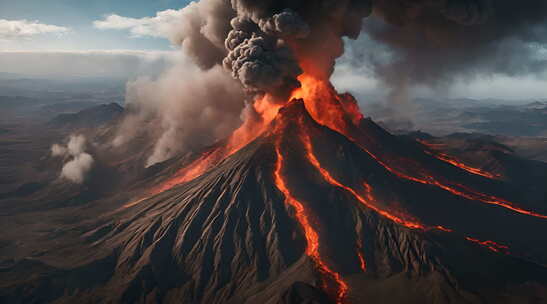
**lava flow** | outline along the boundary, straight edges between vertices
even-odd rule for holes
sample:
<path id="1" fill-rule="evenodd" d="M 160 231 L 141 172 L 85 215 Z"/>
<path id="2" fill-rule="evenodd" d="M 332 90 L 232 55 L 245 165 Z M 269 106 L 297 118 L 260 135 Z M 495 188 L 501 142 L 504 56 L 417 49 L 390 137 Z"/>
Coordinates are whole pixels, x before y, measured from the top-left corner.
<path id="1" fill-rule="evenodd" d="M 547 219 L 547 215 L 543 215 L 535 212 L 523 209 L 504 199 L 491 195 L 485 194 L 459 184 L 444 181 L 440 178 L 436 178 L 422 166 L 415 162 L 405 159 L 402 164 L 411 164 L 416 166 L 412 172 L 417 175 L 412 176 L 392 166 L 388 165 L 388 162 L 381 159 L 362 144 L 355 138 L 368 137 L 356 125 L 363 117 L 355 100 L 348 94 L 339 95 L 330 82 L 316 78 L 307 74 L 302 74 L 298 78 L 302 86 L 292 93 L 291 98 L 303 99 L 306 109 L 316 122 L 333 130 L 343 135 L 349 140 L 356 144 L 387 170 L 400 178 L 420 183 L 438 187 L 453 194 L 470 200 L 477 201 L 505 208 L 521 214 Z M 384 152 L 381 156 L 386 157 Z"/>
<path id="2" fill-rule="evenodd" d="M 309 161 L 319 172 L 326 182 L 336 187 L 343 189 L 348 192 L 357 199 L 360 203 L 373 210 L 382 216 L 387 218 L 392 221 L 412 229 L 425 229 L 424 225 L 412 219 L 407 219 L 397 216 L 379 208 L 369 199 L 372 198 L 370 191 L 367 191 L 367 196 L 368 200 L 353 189 L 343 184 L 333 177 L 328 170 L 322 167 L 314 153 L 309 134 L 305 133 L 300 136 L 305 148 L 306 157 Z M 370 189 L 369 185 L 365 183 L 365 189 Z"/>
<path id="3" fill-rule="evenodd" d="M 396 169 L 378 158 L 377 156 L 361 145 L 358 145 L 361 149 L 371 156 L 375 161 L 387 170 L 400 178 L 427 185 L 435 186 L 453 194 L 473 201 L 479 201 L 488 204 L 494 205 L 508 209 L 518 213 L 544 219 L 547 219 L 547 215 L 540 214 L 535 212 L 523 209 L 514 205 L 513 203 L 501 198 L 495 196 L 482 193 L 460 184 L 456 184 L 448 182 L 443 182 L 439 179 L 435 178 L 432 174 L 427 172 L 424 167 L 417 172 L 426 177 L 421 177 L 411 176 Z"/>
<path id="4" fill-rule="evenodd" d="M 416 140 L 420 143 L 428 148 L 424 150 L 424 152 L 440 160 L 448 163 L 454 166 L 473 174 L 482 176 L 487 178 L 494 179 L 498 179 L 502 177 L 501 174 L 497 174 L 486 171 L 478 168 L 472 167 L 450 156 L 435 149 L 435 147 L 439 145 L 429 143 L 423 140 Z"/>
<path id="5" fill-rule="evenodd" d="M 129 208 L 153 196 L 168 190 L 176 186 L 192 180 L 201 175 L 211 168 L 238 151 L 244 147 L 266 131 L 272 120 L 274 119 L 282 105 L 278 104 L 271 100 L 271 96 L 266 95 L 261 98 L 257 99 L 249 110 L 243 123 L 238 129 L 234 131 L 228 139 L 227 143 L 212 149 L 204 153 L 199 157 L 188 165 L 182 168 L 171 177 L 149 191 L 145 197 L 131 202 L 124 205 L 123 208 Z"/>
<path id="6" fill-rule="evenodd" d="M 307 243 L 306 253 L 314 262 L 322 273 L 323 273 L 332 279 L 337 286 L 336 297 L 336 303 L 340 304 L 343 302 L 348 290 L 348 285 L 343 280 L 340 274 L 330 269 L 322 259 L 319 253 L 319 237 L 317 232 L 311 225 L 307 213 L 303 204 L 294 197 L 289 190 L 287 185 L 282 175 L 284 159 L 281 151 L 279 142 L 277 142 L 275 146 L 275 150 L 277 158 L 275 166 L 274 177 L 275 184 L 279 191 L 282 192 L 285 198 L 285 203 L 290 206 L 295 210 L 295 215 L 303 230 Z"/>
<path id="7" fill-rule="evenodd" d="M 363 250 L 363 246 L 362 242 L 360 238 L 358 238 L 357 241 L 357 254 L 360 264 L 359 262 L 360 269 L 364 272 L 365 272 L 367 268 L 366 261 L 362 252 Z"/>
<path id="8" fill-rule="evenodd" d="M 492 251 L 497 253 L 504 252 L 506 253 L 508 251 L 509 247 L 505 245 L 500 244 L 490 240 L 484 241 L 479 240 L 471 237 L 465 237 L 467 240 L 478 244 Z"/>

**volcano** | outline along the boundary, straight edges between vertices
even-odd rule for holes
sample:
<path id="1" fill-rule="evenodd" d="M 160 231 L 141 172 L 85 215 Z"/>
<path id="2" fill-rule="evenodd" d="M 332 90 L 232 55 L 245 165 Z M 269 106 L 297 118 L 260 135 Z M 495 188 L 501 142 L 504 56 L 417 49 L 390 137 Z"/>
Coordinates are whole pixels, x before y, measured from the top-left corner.
<path id="1" fill-rule="evenodd" d="M 71 222 L 47 234 L 48 247 L 35 256 L 3 262 L 0 299 L 5 303 L 335 303 L 547 303 L 547 235 L 547 208 L 541 187 L 525 188 L 505 177 L 501 166 L 487 165 L 476 168 L 418 142 L 404 140 L 391 134 L 360 114 L 356 101 L 348 94 L 337 94 L 330 85 L 302 76 L 303 87 L 294 91 L 288 103 L 281 105 L 264 100 L 254 104 L 262 119 L 247 122 L 229 138 L 198 155 L 176 159 L 152 168 L 133 188 L 95 204 L 79 207 L 91 215 L 84 220 Z"/>

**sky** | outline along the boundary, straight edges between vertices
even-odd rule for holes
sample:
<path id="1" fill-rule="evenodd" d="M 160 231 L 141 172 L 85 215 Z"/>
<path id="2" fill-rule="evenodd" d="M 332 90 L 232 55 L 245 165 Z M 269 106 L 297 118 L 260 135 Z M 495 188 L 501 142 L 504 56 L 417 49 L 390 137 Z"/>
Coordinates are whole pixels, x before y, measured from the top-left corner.
<path id="1" fill-rule="evenodd" d="M 169 27 L 180 25 L 181 9 L 191 3 L 186 0 L 116 0 L 0 0 L 0 73 L 8 73 L 28 75 L 39 77 L 100 77 L 131 78 L 149 74 L 155 75 L 170 65 L 181 53 L 168 37 Z M 486 78 L 480 78 L 470 82 L 459 81 L 442 93 L 448 96 L 459 97 L 516 99 L 547 98 L 547 88 L 545 78 L 534 76 L 517 76 L 513 77 L 492 75 Z M 364 66 L 356 66 L 342 57 L 333 78 L 334 82 L 341 90 L 348 90 L 358 95 L 375 94 L 384 90 Z M 423 94 L 435 95 L 440 93 L 425 90 Z"/>
<path id="2" fill-rule="evenodd" d="M 114 14 L 131 18 L 140 18 L 154 16 L 156 12 L 171 9 L 179 9 L 185 6 L 190 1 L 180 0 L 134 0 L 130 1 L 94 0 L 0 0 L 0 19 L 9 20 L 25 20 L 29 22 L 68 28 L 68 31 L 38 33 L 24 37 L 22 36 L 5 39 L 0 22 L 0 50 L 63 50 L 68 51 L 124 49 L 131 50 L 170 50 L 171 46 L 167 40 L 157 37 L 144 36 L 137 38 L 130 36 L 127 32 L 115 30 L 101 30 L 94 26 L 94 21 L 101 20 L 106 16 Z"/>

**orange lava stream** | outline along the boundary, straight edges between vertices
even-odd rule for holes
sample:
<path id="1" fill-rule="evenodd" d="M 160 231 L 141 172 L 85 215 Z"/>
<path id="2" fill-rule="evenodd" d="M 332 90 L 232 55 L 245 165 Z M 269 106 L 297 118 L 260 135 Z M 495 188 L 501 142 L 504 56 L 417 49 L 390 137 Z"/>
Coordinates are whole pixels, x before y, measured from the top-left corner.
<path id="1" fill-rule="evenodd" d="M 363 248 L 362 242 L 359 238 L 357 241 L 357 254 L 360 264 L 359 263 L 360 269 L 364 272 L 366 272 L 367 267 L 366 265 L 366 261 L 362 252 Z"/>
<path id="2" fill-rule="evenodd" d="M 241 126 L 236 130 L 232 134 L 228 140 L 227 144 L 216 149 L 204 155 L 189 165 L 177 172 L 174 177 L 166 181 L 153 191 L 153 193 L 160 193 L 180 184 L 190 181 L 203 174 L 209 169 L 223 160 L 235 153 L 261 135 L 266 130 L 270 123 L 276 116 L 281 105 L 277 105 L 269 100 L 270 96 L 264 96 L 263 98 L 256 100 L 253 106 L 255 112 L 260 116 L 259 119 L 253 118 L 247 118 Z"/>
<path id="3" fill-rule="evenodd" d="M 437 230 L 445 232 L 453 232 L 455 231 L 440 225 L 434 226 L 427 226 L 414 219 L 407 219 L 412 217 L 408 215 L 399 216 L 381 209 L 374 204 L 375 200 L 372 194 L 372 188 L 368 183 L 364 182 L 363 183 L 365 190 L 364 196 L 360 195 L 353 189 L 344 185 L 333 177 L 325 168 L 323 168 L 313 152 L 313 147 L 309 135 L 304 132 L 300 137 L 305 147 L 306 156 L 309 161 L 320 173 L 324 179 L 326 181 L 333 186 L 341 188 L 353 195 L 358 201 L 370 209 L 376 212 L 382 216 L 396 223 L 411 229 L 417 229 L 426 231 L 433 230 Z M 508 246 L 502 245 L 490 240 L 482 241 L 476 239 L 468 236 L 463 236 L 466 240 L 477 243 L 495 252 L 507 251 Z M 360 260 L 362 270 L 365 271 L 366 267 L 365 261 L 360 250 L 358 250 L 357 253 Z M 362 246 L 359 240 L 358 245 L 358 249 Z"/>
<path id="4" fill-rule="evenodd" d="M 322 167 L 315 155 L 313 149 L 309 135 L 307 133 L 300 135 L 305 148 L 306 156 L 310 163 L 317 169 L 324 179 L 327 182 L 332 185 L 345 190 L 354 196 L 360 203 L 373 210 L 382 216 L 394 222 L 409 228 L 425 230 L 425 226 L 419 222 L 399 217 L 379 208 L 370 200 L 372 197 L 369 191 L 367 191 L 366 198 L 359 194 L 353 189 L 341 183 L 332 176 L 329 171 Z M 368 184 L 364 183 L 365 189 L 371 189 Z"/>
<path id="5" fill-rule="evenodd" d="M 458 184 L 459 189 L 441 182 L 430 175 L 427 176 L 428 179 L 420 178 L 408 175 L 389 166 L 365 148 L 361 145 L 357 145 L 368 154 L 383 167 L 390 172 L 398 177 L 419 183 L 438 187 L 455 195 L 465 198 L 469 200 L 478 201 L 488 204 L 495 205 L 511 210 L 518 213 L 545 219 L 547 219 L 547 215 L 540 214 L 535 212 L 523 209 L 506 200 L 492 195 L 483 194 L 472 189 Z"/>
<path id="6" fill-rule="evenodd" d="M 348 95 L 339 95 L 330 82 L 319 79 L 307 74 L 302 74 L 297 79 L 302 83 L 301 87 L 293 91 L 291 98 L 299 98 L 304 100 L 305 107 L 312 117 L 316 122 L 333 130 L 343 135 L 356 144 L 387 170 L 393 174 L 401 178 L 420 183 L 438 187 L 453 194 L 470 200 L 477 201 L 505 208 L 521 214 L 547 219 L 547 215 L 543 215 L 535 212 L 523 209 L 504 199 L 491 195 L 484 194 L 469 188 L 462 185 L 443 182 L 426 172 L 418 172 L 422 177 L 411 176 L 390 166 L 389 165 L 367 149 L 354 138 L 352 134 L 359 131 L 356 125 L 363 116 L 360 112 L 356 101 Z"/>
<path id="7" fill-rule="evenodd" d="M 467 165 L 466 164 L 455 159 L 446 154 L 438 152 L 436 153 L 431 153 L 426 151 L 426 153 L 430 154 L 438 159 L 464 170 L 470 173 L 492 179 L 497 179 L 501 178 L 501 175 L 488 172 L 481 169 L 472 167 Z"/>
<path id="8" fill-rule="evenodd" d="M 500 244 L 490 240 L 484 241 L 479 240 L 471 237 L 465 237 L 466 239 L 470 241 L 478 244 L 492 251 L 497 253 L 506 252 L 509 248 L 508 246 Z"/>
<path id="9" fill-rule="evenodd" d="M 128 208 L 134 206 L 147 199 L 170 189 L 176 186 L 192 180 L 200 176 L 208 170 L 250 143 L 267 130 L 270 123 L 275 117 L 282 106 L 272 101 L 270 96 L 267 95 L 256 100 L 253 105 L 253 110 L 257 115 L 248 115 L 241 126 L 231 134 L 226 144 L 206 152 L 198 158 L 188 165 L 182 168 L 171 177 L 149 191 L 145 197 L 123 205 L 122 208 Z"/>
<path id="10" fill-rule="evenodd" d="M 285 203 L 293 208 L 294 208 L 296 218 L 304 231 L 305 236 L 307 243 L 306 253 L 315 263 L 321 272 L 329 276 L 337 284 L 336 303 L 339 304 L 343 303 L 345 297 L 348 291 L 348 286 L 346 282 L 344 282 L 340 274 L 330 269 L 322 259 L 319 253 L 319 237 L 317 232 L 311 225 L 307 214 L 303 204 L 294 197 L 289 190 L 285 181 L 282 175 L 283 165 L 284 159 L 279 147 L 279 143 L 276 143 L 275 151 L 277 157 L 274 174 L 274 182 L 279 191 L 281 191 L 285 197 Z"/>
<path id="11" fill-rule="evenodd" d="M 472 167 L 444 153 L 438 151 L 433 148 L 437 146 L 442 146 L 442 144 L 430 144 L 425 141 L 421 140 L 416 140 L 421 144 L 429 148 L 431 150 L 424 150 L 424 152 L 440 160 L 448 163 L 454 166 L 464 170 L 470 173 L 492 179 L 498 179 L 502 177 L 500 174 L 495 174 L 484 170 L 479 168 Z"/>

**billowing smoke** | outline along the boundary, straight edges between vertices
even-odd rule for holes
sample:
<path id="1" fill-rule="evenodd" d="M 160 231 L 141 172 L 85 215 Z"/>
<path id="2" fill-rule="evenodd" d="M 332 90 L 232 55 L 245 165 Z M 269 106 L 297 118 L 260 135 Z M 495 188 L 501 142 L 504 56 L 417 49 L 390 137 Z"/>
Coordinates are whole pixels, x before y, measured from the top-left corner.
<path id="1" fill-rule="evenodd" d="M 124 144 L 134 136 L 139 135 L 139 131 L 144 128 L 153 129 L 151 136 L 157 139 L 151 155 L 147 158 L 147 166 L 163 161 L 181 152 L 194 151 L 230 134 L 241 122 L 240 116 L 245 106 L 245 96 L 239 85 L 231 77 L 227 77 L 225 71 L 219 66 L 203 71 L 180 62 L 159 78 L 155 80 L 144 78 L 128 83 L 126 101 L 133 108 L 139 109 L 134 114 L 126 117 L 114 141 L 115 145 Z"/>
<path id="2" fill-rule="evenodd" d="M 181 152 L 194 151 L 230 134 L 242 121 L 242 116 L 252 114 L 247 105 L 252 103 L 256 95 L 269 94 L 283 101 L 292 90 L 300 85 L 297 78 L 303 71 L 327 79 L 332 72 L 335 58 L 343 53 L 342 36 L 354 37 L 360 32 L 361 19 L 372 11 L 367 1 L 348 0 L 344 1 L 323 0 L 319 1 L 245 1 L 203 0 L 191 4 L 180 11 L 181 20 L 174 26 L 161 26 L 162 32 L 173 43 L 180 46 L 185 57 L 193 59 L 194 67 L 184 60 L 158 79 L 141 79 L 128 84 L 126 99 L 133 114 L 127 115 L 113 143 L 115 146 L 123 144 L 139 135 L 144 127 L 157 140 L 146 165 L 163 161 Z"/>
<path id="3" fill-rule="evenodd" d="M 543 73 L 547 67 L 547 58 L 538 56 L 538 49 L 547 42 L 547 1 L 540 0 L 397 0 L 377 0 L 374 9 L 374 17 L 367 20 L 363 28 L 372 40 L 384 46 L 386 52 L 390 53 L 389 59 L 385 60 L 385 54 L 363 54 L 368 57 L 377 77 L 391 88 L 391 101 L 406 101 L 408 90 L 413 87 L 424 86 L 436 89 L 447 89 L 455 80 L 464 81 L 473 81 L 476 76 L 488 76 L 500 74 L 512 76 Z"/>
<path id="4" fill-rule="evenodd" d="M 223 137 L 240 124 L 243 110 L 257 95 L 268 94 L 283 101 L 293 89 L 299 86 L 298 75 L 305 73 L 327 81 L 333 72 L 335 60 L 344 53 L 344 37 L 355 38 L 364 30 L 373 41 L 383 45 L 385 51 L 366 55 L 377 76 L 392 89 L 392 100 L 406 100 L 408 88 L 417 85 L 438 86 L 447 85 L 457 76 L 475 75 L 480 72 L 513 74 L 535 72 L 544 69 L 546 61 L 533 56 L 534 46 L 547 41 L 546 28 L 547 2 L 542 0 L 274 0 L 201 0 L 173 13 L 181 19 L 170 26 L 160 26 L 163 35 L 170 39 L 199 69 L 186 66 L 176 67 L 157 80 L 139 80 L 128 85 L 128 100 L 142 112 L 127 119 L 115 142 L 122 143 L 153 117 L 161 118 L 160 122 L 147 124 L 157 126 L 154 136 L 158 139 L 147 165 L 164 160 L 178 153 L 199 148 Z M 363 19 L 372 13 L 373 17 L 363 26 Z"/>
<path id="5" fill-rule="evenodd" d="M 86 138 L 82 135 L 70 135 L 67 145 L 53 144 L 51 148 L 52 157 L 60 157 L 67 161 L 63 166 L 61 172 L 60 177 L 69 181 L 80 184 L 84 181 L 94 162 L 93 156 L 85 152 L 86 144 Z"/>
<path id="6" fill-rule="evenodd" d="M 343 53 L 342 37 L 355 38 L 361 30 L 361 20 L 371 13 L 371 2 L 364 0 L 336 0 L 266 1 L 232 0 L 231 4 L 237 16 L 231 20 L 231 30 L 225 40 L 225 44 L 228 54 L 223 61 L 224 67 L 231 71 L 234 78 L 239 79 L 248 92 L 257 93 L 267 93 L 283 100 L 292 90 L 300 85 L 296 77 L 305 72 L 327 80 L 333 70 L 334 60 Z"/>

